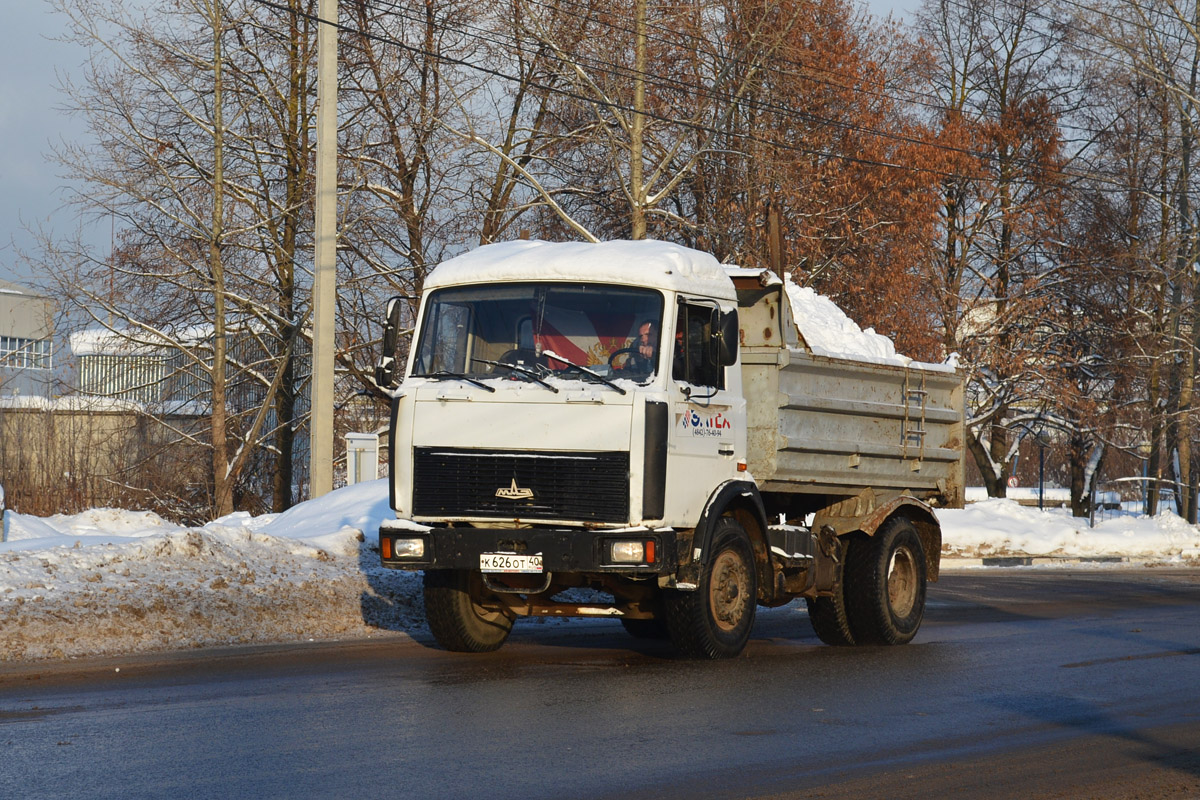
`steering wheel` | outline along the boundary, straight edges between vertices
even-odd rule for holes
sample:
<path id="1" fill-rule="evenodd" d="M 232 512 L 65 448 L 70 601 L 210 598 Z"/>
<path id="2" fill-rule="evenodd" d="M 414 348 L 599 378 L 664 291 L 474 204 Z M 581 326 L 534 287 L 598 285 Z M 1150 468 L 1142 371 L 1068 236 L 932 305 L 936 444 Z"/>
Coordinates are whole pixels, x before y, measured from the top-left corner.
<path id="1" fill-rule="evenodd" d="M 608 361 L 609 367 L 615 369 L 614 362 L 620 355 L 640 355 L 638 347 L 625 347 L 617 350 L 610 354 Z"/>

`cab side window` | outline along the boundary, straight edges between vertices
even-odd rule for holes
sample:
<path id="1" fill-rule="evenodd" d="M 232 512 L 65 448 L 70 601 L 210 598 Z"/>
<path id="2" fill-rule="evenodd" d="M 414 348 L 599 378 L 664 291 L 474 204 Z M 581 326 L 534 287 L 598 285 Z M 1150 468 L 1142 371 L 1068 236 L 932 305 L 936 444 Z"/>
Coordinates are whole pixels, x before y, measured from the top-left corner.
<path id="1" fill-rule="evenodd" d="M 676 381 L 684 381 L 697 386 L 706 386 L 721 389 L 725 388 L 724 369 L 717 363 L 713 343 L 713 326 L 714 310 L 712 306 L 688 303 L 680 303 L 678 307 L 672 376 Z"/>

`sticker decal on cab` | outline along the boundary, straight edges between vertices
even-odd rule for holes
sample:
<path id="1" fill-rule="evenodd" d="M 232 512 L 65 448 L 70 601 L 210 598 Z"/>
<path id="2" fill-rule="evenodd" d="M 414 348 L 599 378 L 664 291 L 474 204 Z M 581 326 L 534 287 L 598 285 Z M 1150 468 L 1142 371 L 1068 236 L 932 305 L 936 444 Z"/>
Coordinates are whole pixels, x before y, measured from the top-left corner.
<path id="1" fill-rule="evenodd" d="M 720 437 L 725 435 L 732 427 L 730 420 L 725 416 L 724 412 L 707 412 L 703 414 L 695 410 L 687 410 L 681 414 L 677 414 L 677 426 L 686 434 L 695 437 Z"/>

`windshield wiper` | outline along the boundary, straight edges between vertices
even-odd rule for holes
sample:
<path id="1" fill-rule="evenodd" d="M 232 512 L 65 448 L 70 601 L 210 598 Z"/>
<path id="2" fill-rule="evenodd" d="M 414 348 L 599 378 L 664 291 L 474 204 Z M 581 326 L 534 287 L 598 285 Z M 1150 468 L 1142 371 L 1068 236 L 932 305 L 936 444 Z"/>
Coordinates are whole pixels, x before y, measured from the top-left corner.
<path id="1" fill-rule="evenodd" d="M 511 370 L 525 376 L 549 389 L 554 393 L 558 393 L 559 389 L 548 382 L 531 370 L 523 366 L 489 359 L 473 358 L 473 361 Z"/>
<path id="2" fill-rule="evenodd" d="M 468 382 L 481 388 L 489 392 L 496 392 L 495 388 L 486 384 L 479 380 L 463 374 L 451 372 L 444 370 L 440 370 L 435 372 L 419 376 L 438 380 L 447 379 L 453 379 Z"/>
<path id="3" fill-rule="evenodd" d="M 591 377 L 617 391 L 622 395 L 628 394 L 626 390 L 602 375 L 586 367 L 577 364 L 549 350 L 543 350 L 542 355 L 547 358 L 562 362 L 583 374 Z"/>

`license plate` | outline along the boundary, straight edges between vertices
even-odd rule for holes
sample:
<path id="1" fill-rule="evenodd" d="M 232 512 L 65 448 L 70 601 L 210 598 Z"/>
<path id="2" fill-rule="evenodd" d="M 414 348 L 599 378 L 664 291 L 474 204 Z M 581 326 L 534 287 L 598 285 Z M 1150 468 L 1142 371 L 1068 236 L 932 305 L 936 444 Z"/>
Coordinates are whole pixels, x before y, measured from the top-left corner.
<path id="1" fill-rule="evenodd" d="M 541 554 L 529 555 L 523 555 L 504 553 L 485 553 L 480 555 L 480 571 L 488 573 L 512 573 L 539 574 L 543 573 L 543 558 Z"/>

